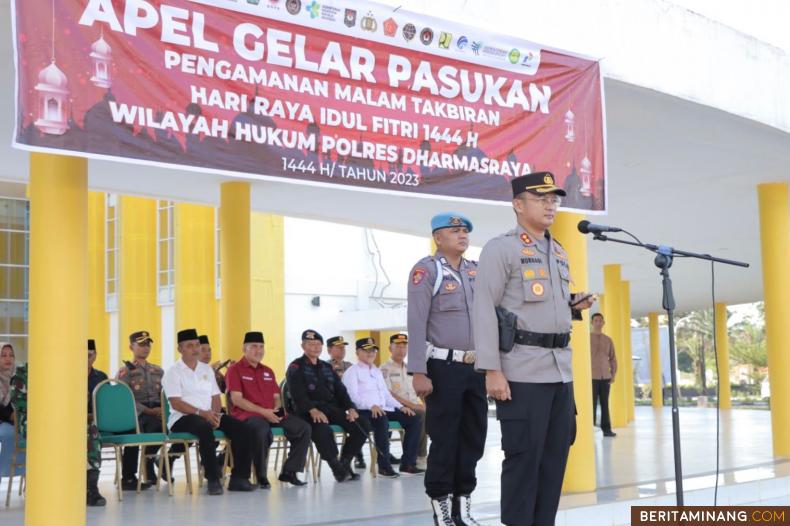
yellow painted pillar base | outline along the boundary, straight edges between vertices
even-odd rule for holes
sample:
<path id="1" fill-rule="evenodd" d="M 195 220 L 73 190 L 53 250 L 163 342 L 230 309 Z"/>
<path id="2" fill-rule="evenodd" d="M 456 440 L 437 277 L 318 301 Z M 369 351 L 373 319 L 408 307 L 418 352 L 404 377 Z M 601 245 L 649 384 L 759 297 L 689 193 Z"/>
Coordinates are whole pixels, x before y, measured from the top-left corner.
<path id="1" fill-rule="evenodd" d="M 634 410 L 635 404 L 632 351 L 631 328 L 631 311 L 630 288 L 630 282 L 626 281 L 621 281 L 621 317 L 622 343 L 624 359 L 622 365 L 623 378 L 625 381 L 625 393 L 627 402 L 627 422 L 632 422 L 635 418 Z"/>
<path id="2" fill-rule="evenodd" d="M 649 327 L 651 382 L 651 396 L 652 408 L 663 408 L 663 387 L 660 348 L 660 339 L 658 313 L 649 313 Z"/>
<path id="3" fill-rule="evenodd" d="M 606 297 L 605 308 L 603 312 L 605 321 L 604 332 L 613 340 L 618 367 L 614 382 L 611 387 L 610 394 L 610 413 L 612 428 L 626 427 L 628 418 L 626 386 L 624 364 L 625 356 L 622 342 L 621 287 L 621 269 L 619 264 L 604 265 L 604 292 Z"/>
<path id="4" fill-rule="evenodd" d="M 577 432 L 575 444 L 571 447 L 562 490 L 570 492 L 587 492 L 596 490 L 595 455 L 593 439 L 592 404 L 592 392 L 589 311 L 585 311 L 583 321 L 573 321 L 571 346 L 573 351 L 572 357 L 574 394 L 577 411 L 576 422 Z M 561 243 L 568 253 L 570 267 L 573 280 L 573 292 L 589 292 L 587 245 L 587 238 L 577 230 L 577 223 L 585 218 L 582 214 L 559 213 L 555 223 L 551 229 L 552 235 Z"/>
<path id="5" fill-rule="evenodd" d="M 230 358 L 238 358 L 244 334 L 251 330 L 251 221 L 250 184 L 246 182 L 229 182 L 221 184 L 220 227 L 220 254 L 221 294 L 220 309 L 221 331 L 221 345 L 217 355 L 218 361 Z"/>
<path id="6" fill-rule="evenodd" d="M 717 373 L 719 385 L 719 409 L 731 409 L 732 405 L 731 398 L 730 369 L 729 362 L 729 345 L 727 321 L 727 306 L 723 303 L 716 303 L 715 307 L 716 331 L 716 343 L 719 369 Z"/>
<path id="7" fill-rule="evenodd" d="M 85 159 L 47 154 L 31 153 L 30 158 L 30 214 L 29 354 L 27 457 L 27 478 L 25 502 L 25 526 L 49 526 L 55 523 L 65 526 L 85 525 L 86 507 L 87 335 L 88 321 L 88 214 L 87 163 Z"/>
<path id="8" fill-rule="evenodd" d="M 790 303 L 786 300 L 790 294 L 790 274 L 787 269 L 790 259 L 790 208 L 787 183 L 758 184 L 758 192 L 760 215 L 760 226 L 766 337 L 770 383 L 773 450 L 774 456 L 785 457 L 790 456 L 790 322 Z"/>
<path id="9" fill-rule="evenodd" d="M 252 213 L 252 278 L 251 317 L 253 330 L 260 330 L 264 332 L 266 344 L 266 351 L 264 362 L 273 369 L 278 380 L 284 378 L 286 364 L 285 343 L 284 242 L 284 220 L 282 216 L 258 213 Z M 326 339 L 332 335 L 324 335 Z"/>

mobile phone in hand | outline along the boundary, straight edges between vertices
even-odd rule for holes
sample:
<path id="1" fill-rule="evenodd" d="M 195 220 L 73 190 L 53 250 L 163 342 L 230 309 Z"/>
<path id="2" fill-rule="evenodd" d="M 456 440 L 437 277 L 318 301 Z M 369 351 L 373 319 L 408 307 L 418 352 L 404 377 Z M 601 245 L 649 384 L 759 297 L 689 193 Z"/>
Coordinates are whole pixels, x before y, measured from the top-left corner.
<path id="1" fill-rule="evenodd" d="M 591 293 L 577 300 L 570 305 L 574 307 L 587 300 L 594 296 L 595 295 Z"/>

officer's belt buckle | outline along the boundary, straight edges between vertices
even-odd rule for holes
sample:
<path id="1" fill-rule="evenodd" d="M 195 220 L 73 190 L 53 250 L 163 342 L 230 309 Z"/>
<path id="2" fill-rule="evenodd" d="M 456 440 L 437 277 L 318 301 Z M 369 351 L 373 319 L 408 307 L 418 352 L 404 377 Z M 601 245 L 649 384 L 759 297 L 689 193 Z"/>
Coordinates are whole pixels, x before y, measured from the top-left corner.
<path id="1" fill-rule="evenodd" d="M 464 351 L 463 359 L 463 363 L 467 364 L 471 364 L 475 363 L 476 359 L 476 352 L 474 351 Z"/>

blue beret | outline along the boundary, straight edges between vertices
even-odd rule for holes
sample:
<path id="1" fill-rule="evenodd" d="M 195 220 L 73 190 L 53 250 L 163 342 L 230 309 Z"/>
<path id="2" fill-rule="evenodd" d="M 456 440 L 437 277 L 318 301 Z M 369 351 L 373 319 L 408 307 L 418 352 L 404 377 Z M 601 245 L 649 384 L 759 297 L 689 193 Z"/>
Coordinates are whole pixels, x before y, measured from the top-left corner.
<path id="1" fill-rule="evenodd" d="M 465 216 L 461 214 L 453 212 L 446 212 L 434 216 L 431 221 L 431 225 L 432 233 L 439 229 L 461 226 L 465 226 L 470 233 L 473 229 L 473 226 L 470 220 Z"/>

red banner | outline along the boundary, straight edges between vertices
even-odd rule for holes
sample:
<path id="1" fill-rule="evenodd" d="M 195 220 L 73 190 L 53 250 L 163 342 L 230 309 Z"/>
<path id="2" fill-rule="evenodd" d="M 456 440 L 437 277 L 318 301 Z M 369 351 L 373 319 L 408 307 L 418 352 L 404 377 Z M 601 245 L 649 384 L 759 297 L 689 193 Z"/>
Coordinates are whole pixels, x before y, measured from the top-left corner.
<path id="1" fill-rule="evenodd" d="M 499 201 L 510 200 L 510 178 L 532 171 L 550 170 L 569 193 L 563 207 L 588 211 L 606 210 L 605 159 L 602 88 L 599 63 L 524 41 L 369 2 L 276 0 L 14 0 L 17 71 L 17 121 L 15 145 L 23 148 L 167 165 L 307 183 L 341 185 L 349 189 L 398 192 Z"/>

